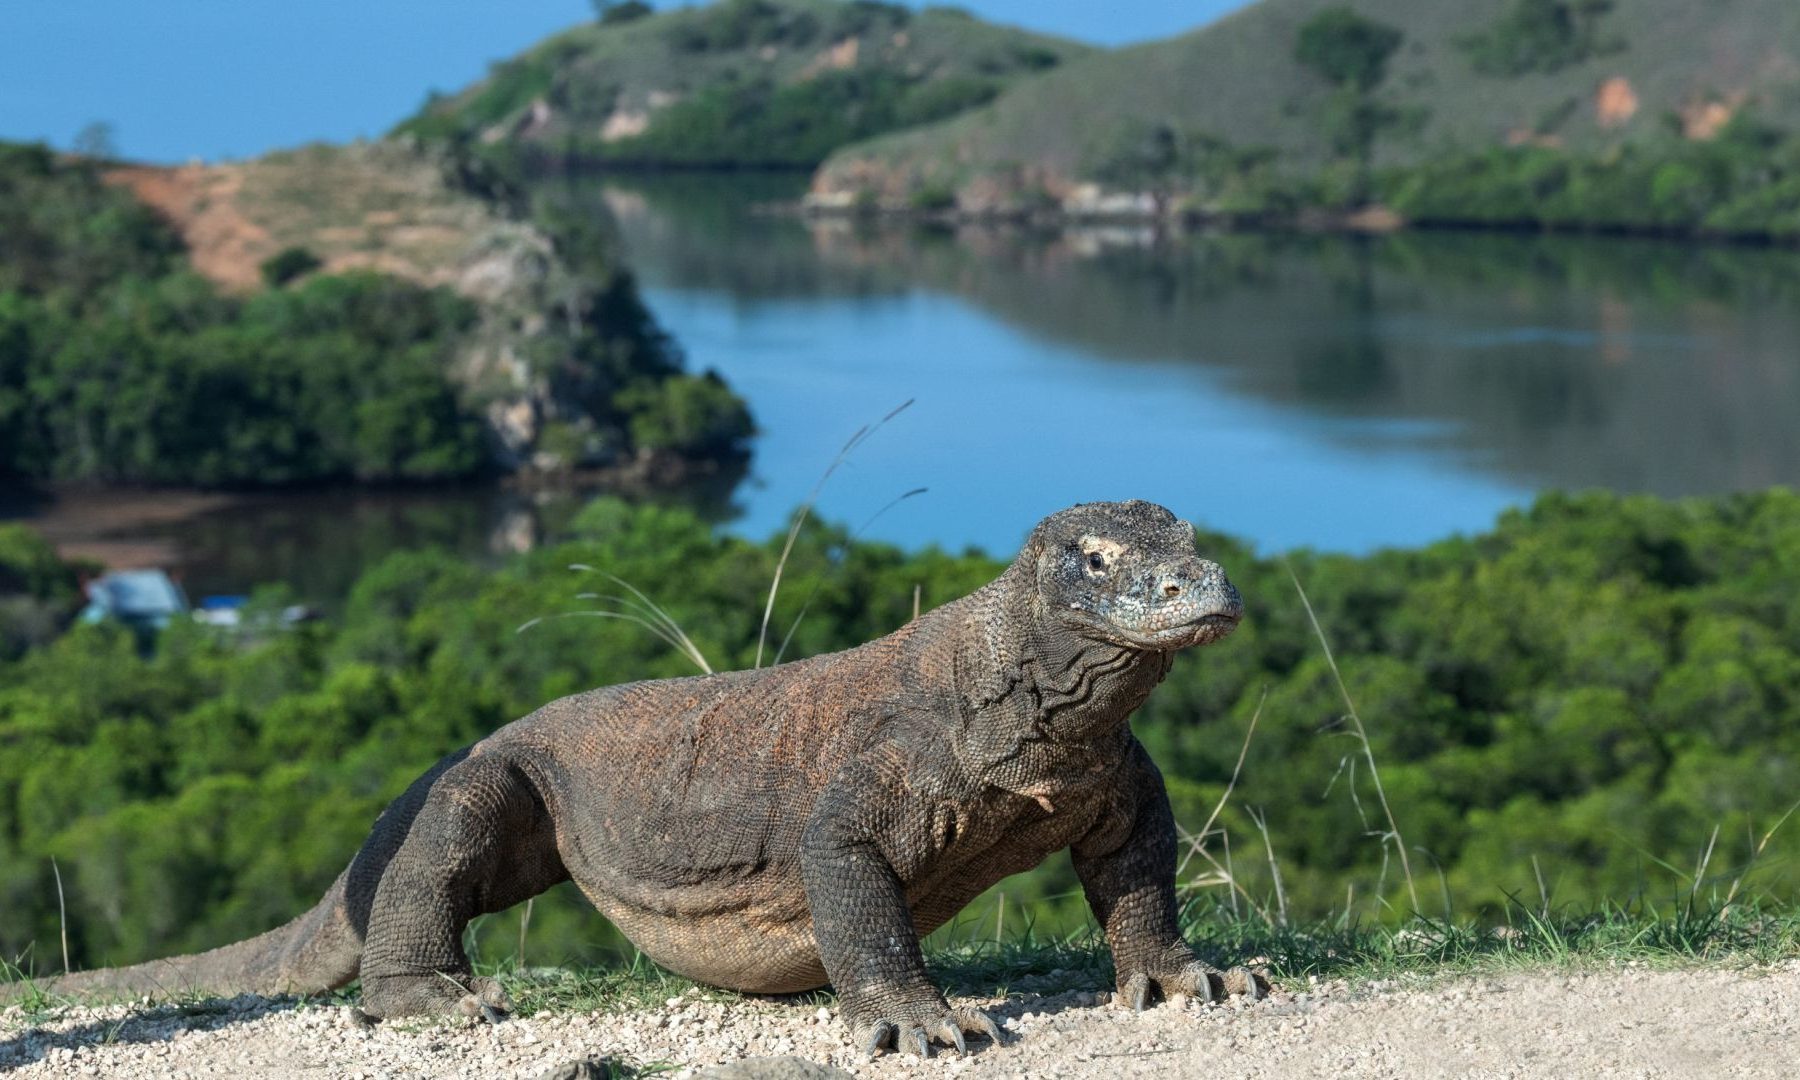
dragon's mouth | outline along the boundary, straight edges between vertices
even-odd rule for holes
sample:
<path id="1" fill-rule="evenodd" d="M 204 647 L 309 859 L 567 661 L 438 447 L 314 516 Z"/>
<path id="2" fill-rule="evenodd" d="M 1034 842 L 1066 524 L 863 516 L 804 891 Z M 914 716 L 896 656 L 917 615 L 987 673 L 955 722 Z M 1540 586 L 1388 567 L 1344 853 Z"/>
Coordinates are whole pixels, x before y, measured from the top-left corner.
<path id="1" fill-rule="evenodd" d="M 1145 647 L 1162 649 L 1185 648 L 1214 643 L 1230 634 L 1241 621 L 1241 613 L 1225 611 L 1203 614 L 1185 623 L 1145 634 L 1133 634 L 1127 631 L 1128 635 L 1142 642 Z"/>
<path id="2" fill-rule="evenodd" d="M 1099 632 L 1099 636 L 1135 648 L 1154 651 L 1169 651 L 1211 644 L 1229 635 L 1238 625 L 1242 617 L 1242 605 L 1233 604 L 1197 611 L 1181 622 L 1161 624 L 1152 629 L 1120 623 L 1087 611 L 1073 610 L 1069 613 L 1082 628 Z"/>

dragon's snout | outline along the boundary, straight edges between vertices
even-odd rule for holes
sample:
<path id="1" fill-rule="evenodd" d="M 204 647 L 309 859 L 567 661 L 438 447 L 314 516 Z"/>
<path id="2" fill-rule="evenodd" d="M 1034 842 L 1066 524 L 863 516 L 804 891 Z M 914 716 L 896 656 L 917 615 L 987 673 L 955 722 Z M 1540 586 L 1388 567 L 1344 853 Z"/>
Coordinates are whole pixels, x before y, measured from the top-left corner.
<path id="1" fill-rule="evenodd" d="M 1231 632 L 1241 620 L 1244 612 L 1241 597 L 1219 564 L 1195 557 L 1164 563 L 1139 579 L 1137 586 L 1118 598 L 1108 613 L 1114 625 L 1145 640 L 1146 645 L 1177 648 L 1213 642 Z"/>
<path id="2" fill-rule="evenodd" d="M 1152 598 L 1194 618 L 1216 617 L 1236 623 L 1244 613 L 1241 598 L 1221 566 L 1208 560 L 1195 558 L 1161 567 L 1153 577 Z"/>

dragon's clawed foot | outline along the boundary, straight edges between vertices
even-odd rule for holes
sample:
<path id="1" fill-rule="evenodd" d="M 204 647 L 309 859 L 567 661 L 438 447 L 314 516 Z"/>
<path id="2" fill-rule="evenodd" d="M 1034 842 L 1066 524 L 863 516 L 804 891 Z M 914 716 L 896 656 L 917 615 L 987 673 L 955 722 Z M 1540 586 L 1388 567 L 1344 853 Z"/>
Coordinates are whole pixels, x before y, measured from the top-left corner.
<path id="1" fill-rule="evenodd" d="M 513 1005 L 509 997 L 495 980 L 483 977 L 475 977 L 464 980 L 468 992 L 456 1001 L 456 1012 L 472 1021 L 479 1020 L 491 1025 L 498 1025 L 510 1017 Z"/>
<path id="2" fill-rule="evenodd" d="M 1119 991 L 1121 1000 L 1137 1011 L 1143 1011 L 1152 1003 L 1153 991 L 1159 991 L 1164 999 L 1181 994 L 1203 1002 L 1223 1001 L 1228 996 L 1242 997 L 1251 1001 L 1259 1000 L 1268 994 L 1270 986 L 1267 979 L 1244 967 L 1235 967 L 1223 972 L 1195 959 L 1174 970 L 1160 973 L 1139 971 L 1121 981 Z"/>
<path id="3" fill-rule="evenodd" d="M 879 1016 L 853 1025 L 853 1038 L 871 1060 L 884 1048 L 911 1052 L 922 1058 L 931 1057 L 933 1040 L 955 1048 L 959 1055 L 967 1054 L 966 1034 L 985 1036 L 997 1046 L 1004 1044 L 1004 1035 L 996 1022 L 982 1010 L 965 1007 L 948 1007 L 940 1003 L 924 1008 L 905 1007 L 883 1011 L 895 1014 Z"/>
<path id="4" fill-rule="evenodd" d="M 514 1005 L 497 982 L 491 978 L 435 972 L 427 975 L 369 976 L 364 977 L 362 1011 L 373 1020 L 408 1015 L 447 1015 L 468 1021 L 498 1024 L 507 1019 Z"/>

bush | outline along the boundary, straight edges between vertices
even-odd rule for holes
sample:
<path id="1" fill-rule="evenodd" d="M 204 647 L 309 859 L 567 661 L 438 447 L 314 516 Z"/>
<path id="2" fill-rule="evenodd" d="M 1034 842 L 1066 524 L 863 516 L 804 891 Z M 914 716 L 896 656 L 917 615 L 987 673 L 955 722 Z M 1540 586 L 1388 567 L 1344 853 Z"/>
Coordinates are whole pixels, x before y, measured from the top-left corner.
<path id="1" fill-rule="evenodd" d="M 913 210 L 923 212 L 936 212 L 954 210 L 957 206 L 957 197 L 954 187 L 947 183 L 939 181 L 926 184 L 914 190 L 909 197 L 909 205 Z"/>
<path id="2" fill-rule="evenodd" d="M 621 395 L 621 404 L 631 413 L 632 444 L 643 450 L 664 451 L 692 458 L 727 458 L 747 454 L 746 442 L 756 433 L 748 408 L 713 371 L 697 376 L 678 375 L 655 383 L 638 384 Z"/>
<path id="3" fill-rule="evenodd" d="M 279 288 L 298 278 L 321 268 L 324 263 L 308 249 L 298 246 L 290 246 L 260 264 L 261 277 L 269 287 Z"/>
<path id="4" fill-rule="evenodd" d="M 601 26 L 616 26 L 639 20 L 654 13 L 654 8 L 641 0 L 599 0 L 596 5 L 597 9 L 597 20 Z"/>

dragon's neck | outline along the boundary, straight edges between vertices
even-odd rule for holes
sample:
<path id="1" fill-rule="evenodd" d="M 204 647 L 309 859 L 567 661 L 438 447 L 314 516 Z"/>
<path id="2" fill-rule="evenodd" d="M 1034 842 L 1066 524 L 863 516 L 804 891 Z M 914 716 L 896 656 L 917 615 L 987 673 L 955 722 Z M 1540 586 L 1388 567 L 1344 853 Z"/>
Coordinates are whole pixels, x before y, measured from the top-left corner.
<path id="1" fill-rule="evenodd" d="M 1035 588 L 1016 567 L 968 599 L 972 602 L 962 616 L 964 632 L 956 666 L 964 711 L 957 754 L 978 774 L 1030 772 L 1029 761 L 1039 758 L 1063 760 L 1069 752 L 1098 754 L 1124 736 L 1129 717 L 1168 672 L 1172 654 L 1128 648 L 1078 635 L 1039 609 Z"/>

